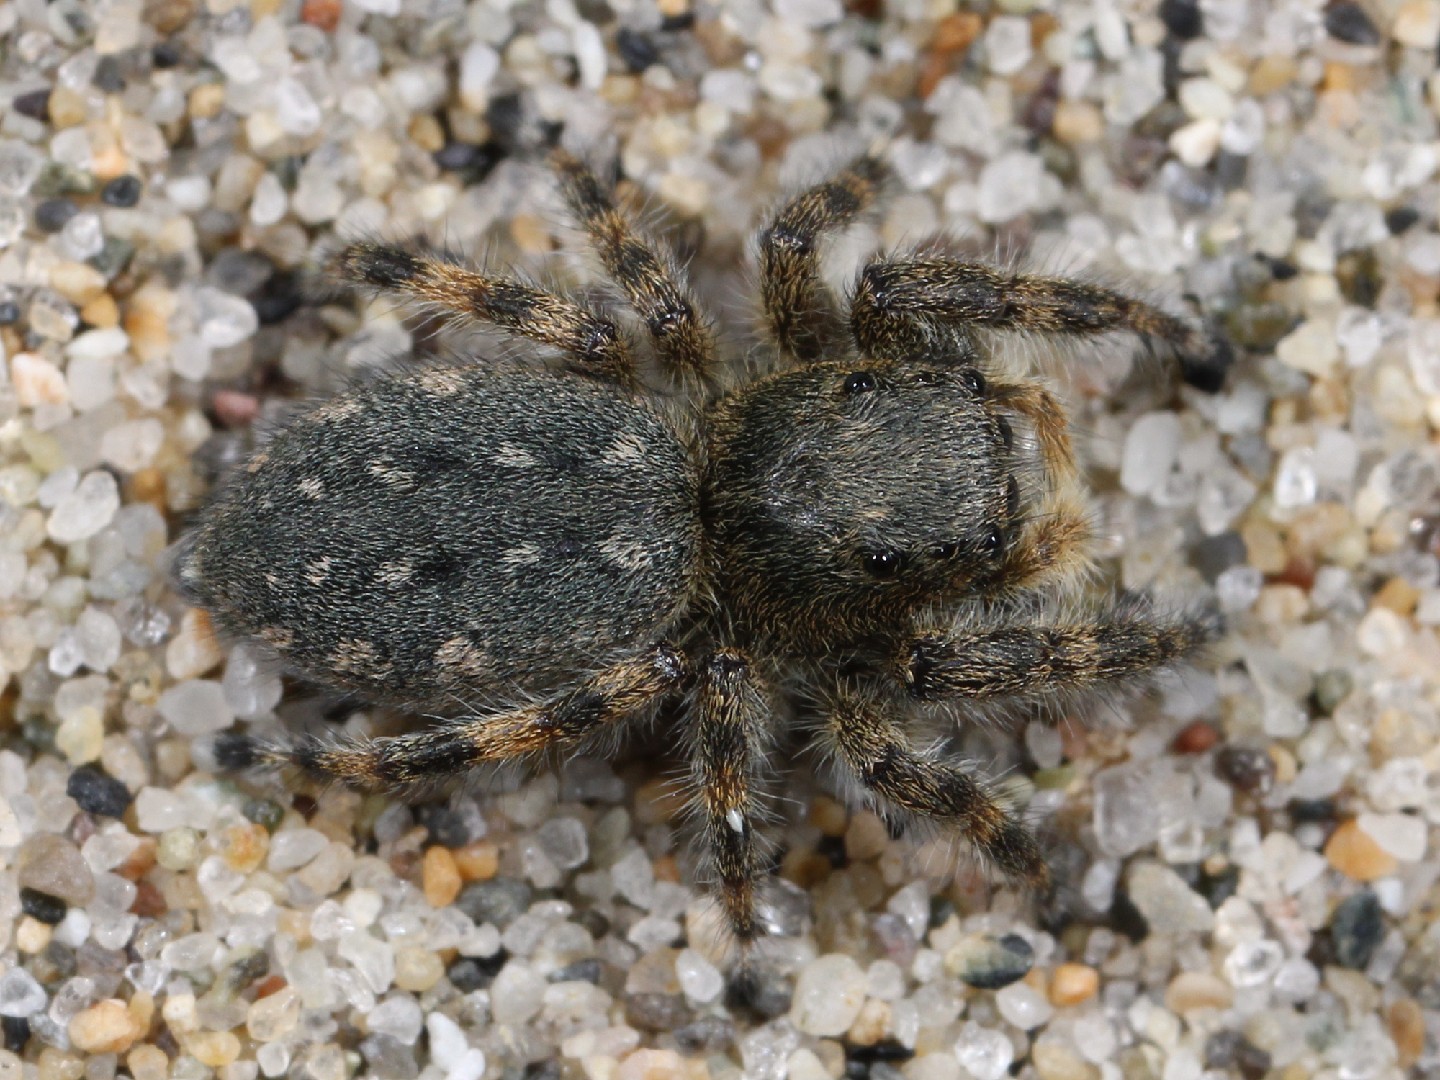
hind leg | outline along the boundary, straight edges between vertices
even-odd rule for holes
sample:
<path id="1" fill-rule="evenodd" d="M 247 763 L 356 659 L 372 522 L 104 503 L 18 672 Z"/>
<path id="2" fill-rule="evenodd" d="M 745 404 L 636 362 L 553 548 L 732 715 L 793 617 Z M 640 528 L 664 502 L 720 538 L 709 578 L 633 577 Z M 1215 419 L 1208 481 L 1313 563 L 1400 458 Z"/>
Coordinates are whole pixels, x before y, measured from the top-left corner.
<path id="1" fill-rule="evenodd" d="M 327 741 L 308 736 L 276 744 L 260 742 L 245 736 L 232 736 L 217 742 L 216 756 L 222 768 L 293 767 L 317 781 L 340 783 L 361 791 L 401 790 L 460 777 L 477 766 L 529 757 L 548 750 L 570 748 L 605 729 L 620 724 L 682 687 L 690 671 L 685 657 L 669 644 L 660 644 L 589 678 L 545 703 L 484 716 L 447 722 L 413 733 L 382 739 Z"/>

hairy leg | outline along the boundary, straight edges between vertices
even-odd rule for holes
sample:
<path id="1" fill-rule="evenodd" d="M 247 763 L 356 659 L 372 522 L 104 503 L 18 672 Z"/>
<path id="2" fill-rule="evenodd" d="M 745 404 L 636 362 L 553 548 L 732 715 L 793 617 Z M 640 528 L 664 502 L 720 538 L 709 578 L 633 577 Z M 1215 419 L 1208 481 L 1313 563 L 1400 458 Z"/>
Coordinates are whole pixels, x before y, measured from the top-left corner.
<path id="1" fill-rule="evenodd" d="M 586 679 L 573 689 L 544 703 L 490 715 L 446 722 L 411 734 L 372 740 L 328 741 L 309 736 L 277 744 L 265 743 L 241 735 L 218 740 L 215 754 L 222 768 L 294 767 L 318 781 L 338 782 L 362 791 L 398 790 L 458 776 L 479 765 L 510 760 L 575 745 L 587 737 L 627 719 L 681 687 L 689 673 L 686 658 L 672 646 L 663 643 Z"/>
<path id="2" fill-rule="evenodd" d="M 759 235 L 760 286 L 766 324 L 777 345 L 785 353 L 801 361 L 815 361 L 843 330 L 843 322 L 835 299 L 820 281 L 818 243 L 824 234 L 848 227 L 874 203 L 889 174 L 884 164 L 873 157 L 862 158 L 831 179 L 810 188 L 785 204 Z"/>
<path id="3" fill-rule="evenodd" d="M 884 811 L 933 820 L 955 828 L 973 844 L 979 853 L 1007 876 L 1034 886 L 1044 886 L 1048 876 L 1039 847 L 1030 832 L 966 763 L 942 760 L 936 753 L 918 750 L 911 744 L 891 705 L 852 695 L 839 700 L 828 717 L 826 735 L 836 755 Z"/>
<path id="4" fill-rule="evenodd" d="M 1074 577 L 1090 565 L 1086 546 L 1091 534 L 1089 518 L 1078 483 L 1078 474 L 1067 419 L 1058 399 L 1042 386 L 1026 383 L 995 382 L 988 385 L 988 401 L 1002 416 L 1008 413 L 1026 422 L 1033 436 L 1045 479 L 1044 489 L 1031 493 L 1031 502 L 1018 517 L 1007 543 L 1004 560 L 997 582 L 1006 593 L 1031 588 L 1048 579 Z"/>
<path id="5" fill-rule="evenodd" d="M 682 374 L 703 377 L 713 368 L 716 350 L 713 334 L 702 316 L 679 271 L 645 238 L 637 232 L 627 217 L 618 210 L 611 195 L 588 167 L 566 152 L 556 151 L 552 158 L 567 205 L 589 237 L 607 273 L 614 280 L 647 327 L 660 358 L 668 368 Z"/>
<path id="6" fill-rule="evenodd" d="M 408 298 L 433 305 L 453 320 L 474 320 L 560 349 L 583 369 L 628 380 L 634 369 L 627 341 L 612 320 L 572 301 L 512 279 L 483 275 L 437 253 L 415 253 L 396 246 L 358 242 L 342 249 L 332 260 L 332 273 L 348 283 L 397 292 Z"/>
<path id="7" fill-rule="evenodd" d="M 748 659 L 737 650 L 719 650 L 699 673 L 691 738 L 691 783 L 718 889 L 718 899 L 733 935 L 742 943 L 760 935 L 756 911 L 756 888 L 764 870 L 754 828 L 762 810 L 756 782 L 769 742 L 770 705 L 752 673 Z"/>
<path id="8" fill-rule="evenodd" d="M 1136 679 L 1181 659 L 1215 640 L 1221 630 L 1216 617 L 1200 614 L 1159 615 L 1136 605 L 1106 609 L 1076 619 L 1038 618 L 997 628 L 982 627 L 921 633 L 901 645 L 894 662 L 897 674 L 912 696 L 922 700 L 964 699 L 979 700 L 1042 698 L 1064 693 L 1091 690 Z"/>
<path id="9" fill-rule="evenodd" d="M 1218 391 L 1234 356 L 1227 342 L 1193 322 L 1176 317 L 1148 303 L 1116 291 L 1078 281 L 1016 274 L 951 258 L 886 258 L 862 269 L 851 303 L 851 329 L 863 353 L 878 357 L 896 357 L 927 352 L 971 327 L 1083 336 L 1128 331 L 1164 345 L 1175 353 L 1186 381 L 1204 390 Z"/>

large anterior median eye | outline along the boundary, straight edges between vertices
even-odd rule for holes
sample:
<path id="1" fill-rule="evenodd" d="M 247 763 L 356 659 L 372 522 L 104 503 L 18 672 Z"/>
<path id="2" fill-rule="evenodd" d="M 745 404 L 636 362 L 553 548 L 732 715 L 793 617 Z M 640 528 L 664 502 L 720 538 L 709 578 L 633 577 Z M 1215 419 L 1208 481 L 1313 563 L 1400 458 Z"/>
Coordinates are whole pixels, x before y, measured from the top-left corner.
<path id="1" fill-rule="evenodd" d="M 848 394 L 859 394 L 873 391 L 877 384 L 875 377 L 870 371 L 857 371 L 846 376 L 843 385 L 844 391 Z"/>
<path id="2" fill-rule="evenodd" d="M 904 554 L 896 548 L 868 549 L 861 552 L 862 560 L 865 569 L 872 577 L 883 579 L 894 577 L 900 570 L 904 562 Z"/>

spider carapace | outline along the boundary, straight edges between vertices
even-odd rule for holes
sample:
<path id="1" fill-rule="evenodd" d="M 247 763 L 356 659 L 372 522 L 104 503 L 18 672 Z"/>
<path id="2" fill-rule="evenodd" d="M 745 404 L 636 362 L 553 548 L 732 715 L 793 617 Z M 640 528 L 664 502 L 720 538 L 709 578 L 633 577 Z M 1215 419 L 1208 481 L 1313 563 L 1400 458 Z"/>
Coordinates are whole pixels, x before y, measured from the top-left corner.
<path id="1" fill-rule="evenodd" d="M 1087 566 L 1087 516 L 1062 405 L 1040 382 L 994 363 L 986 340 L 1005 331 L 1086 337 L 1127 330 L 1170 348 L 1190 382 L 1214 390 L 1230 354 L 1198 324 L 1117 292 L 1070 280 L 1024 276 L 925 251 L 876 259 L 864 267 L 844 302 L 820 281 L 819 242 L 869 210 L 887 180 L 884 166 L 868 156 L 783 205 L 758 235 L 759 288 L 772 361 L 749 375 L 721 362 L 716 337 L 671 258 L 633 225 L 589 168 L 560 153 L 555 166 L 564 200 L 648 338 L 649 364 L 669 380 L 664 393 L 646 387 L 638 346 L 605 311 L 506 277 L 483 275 L 443 255 L 372 243 L 351 244 L 333 262 L 341 279 L 425 303 L 452 319 L 484 322 L 561 353 L 564 368 L 475 362 L 402 368 L 345 392 L 288 423 L 218 490 L 179 552 L 179 584 L 227 633 L 265 640 L 294 672 L 365 698 L 449 717 L 412 733 L 372 740 L 227 736 L 217 747 L 222 765 L 278 764 L 365 790 L 398 790 L 493 763 L 579 749 L 660 713 L 676 725 L 716 896 L 736 938 L 762 933 L 756 892 L 768 865 L 762 841 L 778 747 L 795 724 L 849 786 L 892 822 L 927 818 L 955 830 L 1004 875 L 1037 884 L 1047 875 L 1039 844 L 985 776 L 918 735 L 927 702 L 977 709 L 1033 704 L 1141 677 L 1186 656 L 1215 635 L 1210 618 L 1088 596 L 1077 584 Z"/>

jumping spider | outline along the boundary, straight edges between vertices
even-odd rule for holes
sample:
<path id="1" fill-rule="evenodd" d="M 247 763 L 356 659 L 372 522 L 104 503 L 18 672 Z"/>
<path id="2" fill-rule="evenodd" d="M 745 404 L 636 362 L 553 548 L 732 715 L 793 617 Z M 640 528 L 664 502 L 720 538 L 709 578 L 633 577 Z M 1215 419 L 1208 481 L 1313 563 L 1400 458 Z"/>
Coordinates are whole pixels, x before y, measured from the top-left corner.
<path id="1" fill-rule="evenodd" d="M 291 736 L 278 744 L 231 735 L 216 747 L 222 766 L 281 765 L 366 790 L 394 790 L 492 763 L 573 750 L 670 705 L 689 766 L 690 791 L 725 920 L 741 941 L 763 932 L 756 905 L 773 745 L 797 716 L 827 760 L 890 821 L 933 820 L 953 828 L 1008 877 L 1042 883 L 1047 869 L 1034 837 L 975 768 L 916 741 L 922 703 L 1035 704 L 1150 674 L 1215 636 L 1208 617 L 1065 596 L 1086 567 L 1087 518 L 1061 403 L 1037 382 L 1004 375 L 976 330 L 1081 336 L 1128 330 L 1169 346 L 1192 382 L 1216 388 L 1230 356 L 1202 328 L 1117 292 L 1069 280 L 1022 276 L 928 253 L 880 258 L 861 269 L 845 317 L 819 276 L 818 242 L 871 207 L 887 177 L 880 162 L 866 157 L 783 205 L 759 235 L 760 293 L 774 361 L 758 375 L 720 366 L 714 334 L 669 256 L 637 231 L 589 169 L 563 153 L 554 162 L 562 195 L 626 302 L 648 330 L 654 360 L 681 394 L 644 389 L 633 344 L 601 310 L 504 277 L 486 276 L 443 256 L 374 243 L 350 244 L 334 261 L 341 279 L 424 302 L 452 320 L 478 320 L 560 351 L 568 366 L 431 365 L 392 372 L 307 411 L 250 458 L 205 508 L 176 563 L 181 587 L 229 633 L 267 641 L 294 671 L 367 698 L 451 717 L 417 732 L 372 740 Z"/>

